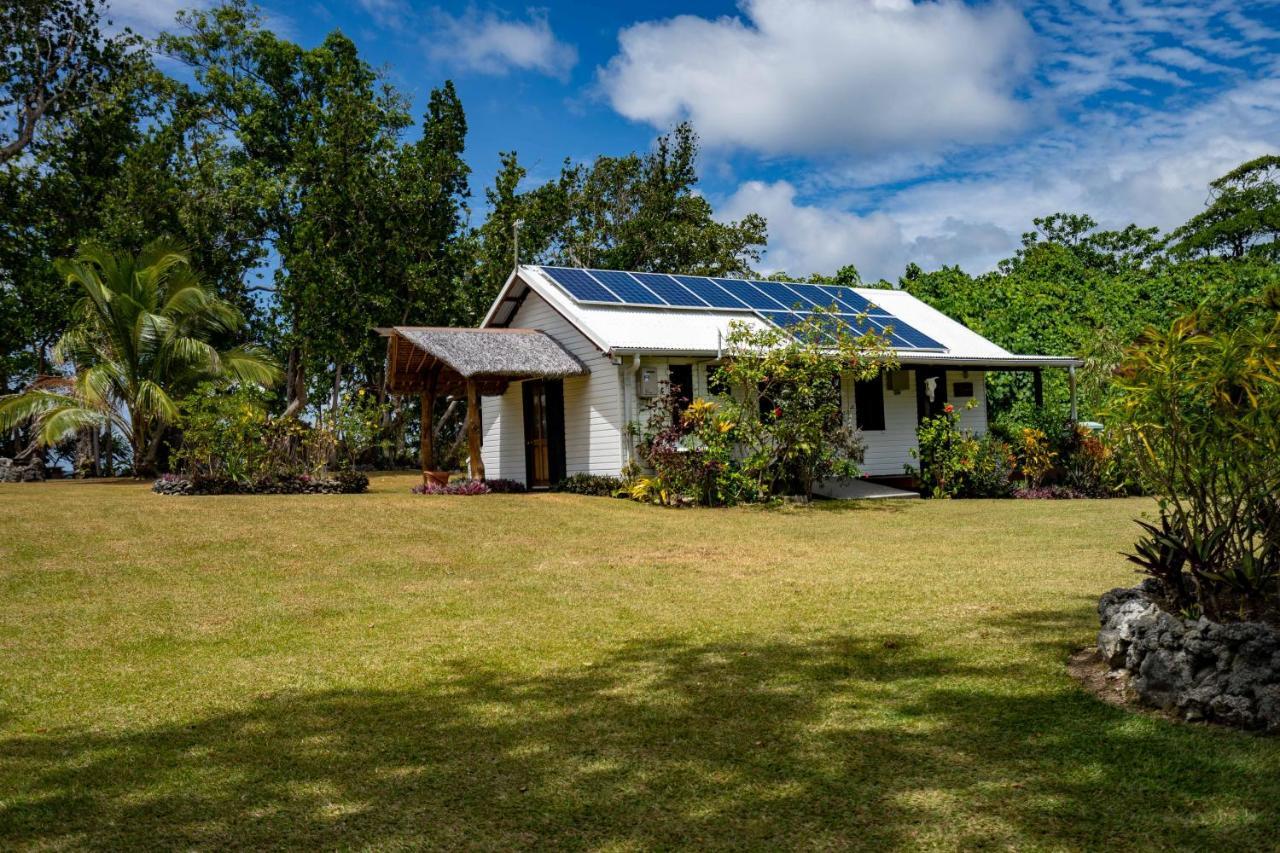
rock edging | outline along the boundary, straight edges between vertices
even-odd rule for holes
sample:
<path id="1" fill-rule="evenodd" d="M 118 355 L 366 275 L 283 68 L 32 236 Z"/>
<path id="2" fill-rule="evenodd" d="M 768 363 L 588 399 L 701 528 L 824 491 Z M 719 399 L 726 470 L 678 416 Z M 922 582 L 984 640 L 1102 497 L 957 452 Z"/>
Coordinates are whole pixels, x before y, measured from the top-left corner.
<path id="1" fill-rule="evenodd" d="M 1127 677 L 1129 692 L 1140 702 L 1191 720 L 1207 720 L 1243 728 L 1280 733 L 1280 632 L 1263 623 L 1219 623 L 1181 618 L 1162 609 L 1158 602 L 1159 584 L 1150 578 L 1138 587 L 1114 589 L 1102 596 L 1097 607 L 1102 627 L 1097 637 L 1100 656 L 1107 666 Z"/>

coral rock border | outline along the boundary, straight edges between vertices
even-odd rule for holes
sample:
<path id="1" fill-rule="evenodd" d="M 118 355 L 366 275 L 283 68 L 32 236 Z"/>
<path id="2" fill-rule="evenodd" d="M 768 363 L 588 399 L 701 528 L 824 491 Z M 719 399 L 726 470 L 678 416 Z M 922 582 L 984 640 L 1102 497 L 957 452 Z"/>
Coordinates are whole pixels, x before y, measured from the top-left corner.
<path id="1" fill-rule="evenodd" d="M 1112 670 L 1110 677 L 1127 681 L 1125 691 L 1133 700 L 1189 720 L 1200 720 L 1280 734 L 1280 632 L 1266 624 L 1253 622 L 1216 623 L 1203 618 L 1193 620 L 1179 617 L 1161 608 L 1158 583 L 1152 579 L 1135 588 L 1114 589 L 1102 596 L 1097 607 L 1102 628 L 1098 635 L 1098 650 L 1102 662 Z"/>

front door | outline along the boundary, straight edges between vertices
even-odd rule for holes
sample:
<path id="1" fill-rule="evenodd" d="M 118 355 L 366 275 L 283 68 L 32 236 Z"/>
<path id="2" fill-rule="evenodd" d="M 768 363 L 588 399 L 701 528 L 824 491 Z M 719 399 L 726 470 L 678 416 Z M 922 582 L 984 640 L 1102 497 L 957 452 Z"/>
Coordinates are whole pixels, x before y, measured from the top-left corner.
<path id="1" fill-rule="evenodd" d="M 564 478 L 564 430 L 563 385 L 561 380 L 528 380 L 522 383 L 526 466 L 526 481 L 530 488 L 546 488 Z"/>
<path id="2" fill-rule="evenodd" d="M 918 421 L 928 417 L 932 417 L 942 413 L 947 402 L 947 381 L 945 368 L 927 367 L 921 367 L 915 369 L 915 376 L 917 395 Z"/>

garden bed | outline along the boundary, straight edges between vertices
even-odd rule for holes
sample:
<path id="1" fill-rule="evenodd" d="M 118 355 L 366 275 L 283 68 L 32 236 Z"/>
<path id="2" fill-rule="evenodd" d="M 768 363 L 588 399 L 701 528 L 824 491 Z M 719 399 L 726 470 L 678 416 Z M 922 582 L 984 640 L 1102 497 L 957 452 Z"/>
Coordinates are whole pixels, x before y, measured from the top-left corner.
<path id="1" fill-rule="evenodd" d="M 157 494 L 186 496 L 193 495 L 271 494 L 353 494 L 367 492 L 369 484 L 369 478 L 361 472 L 344 471 L 328 476 L 299 475 L 275 477 L 254 482 L 244 482 L 228 478 L 192 478 L 171 474 L 164 475 L 155 481 L 151 490 Z"/>

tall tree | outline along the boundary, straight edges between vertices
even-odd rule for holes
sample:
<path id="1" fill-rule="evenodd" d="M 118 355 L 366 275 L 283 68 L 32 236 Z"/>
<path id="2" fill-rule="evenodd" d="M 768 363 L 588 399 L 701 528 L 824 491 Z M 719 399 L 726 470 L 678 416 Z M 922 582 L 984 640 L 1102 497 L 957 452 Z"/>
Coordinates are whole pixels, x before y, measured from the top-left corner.
<path id="1" fill-rule="evenodd" d="M 764 218 L 751 213 L 739 221 L 724 223 L 716 220 L 710 202 L 696 193 L 698 138 L 689 124 L 684 124 L 658 138 L 652 152 L 615 157 L 601 156 L 588 165 L 566 162 L 558 178 L 521 194 L 514 189 L 524 175 L 514 153 L 503 154 L 503 167 L 489 196 L 494 212 L 481 231 L 480 263 L 484 280 L 489 287 L 512 256 L 512 224 L 520 218 L 521 260 L 593 267 L 717 275 L 748 275 L 768 235 Z"/>
<path id="2" fill-rule="evenodd" d="M 1210 183 L 1210 198 L 1207 208 L 1172 233 L 1174 252 L 1181 257 L 1201 257 L 1215 254 L 1238 259 L 1250 252 L 1280 260 L 1280 155 L 1266 155 L 1244 163 Z"/>
<path id="3" fill-rule="evenodd" d="M 0 137 L 0 165 L 13 160 L 35 143 L 41 128 L 91 106 L 101 92 L 109 88 L 119 68 L 130 62 L 138 40 L 128 32 L 105 38 L 100 29 L 104 7 L 96 0 L 8 0 L 0 6 Z"/>

